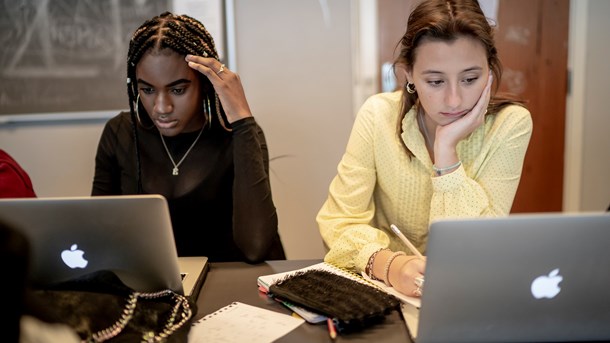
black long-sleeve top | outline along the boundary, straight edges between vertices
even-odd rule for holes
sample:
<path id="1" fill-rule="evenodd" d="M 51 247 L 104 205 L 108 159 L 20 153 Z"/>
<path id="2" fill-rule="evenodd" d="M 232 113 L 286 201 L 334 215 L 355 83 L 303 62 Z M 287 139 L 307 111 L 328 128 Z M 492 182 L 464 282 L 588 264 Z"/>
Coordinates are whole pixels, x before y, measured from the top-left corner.
<path id="1" fill-rule="evenodd" d="M 211 128 L 205 128 L 196 144 L 179 167 L 179 176 L 172 175 L 173 165 L 165 150 L 158 130 L 154 127 L 148 130 L 138 126 L 138 140 L 141 168 L 142 194 L 162 194 L 168 201 L 177 249 L 180 256 L 206 255 L 211 261 L 235 261 L 258 262 L 265 260 L 286 259 L 278 231 L 278 219 L 272 196 L 268 174 L 269 164 L 268 151 L 264 134 L 252 116 L 232 123 L 233 132 L 227 132 L 215 121 Z M 137 174 L 137 163 L 133 130 L 129 113 L 123 112 L 108 121 L 102 133 L 97 152 L 92 195 L 117 195 L 138 193 Z M 199 131 L 164 138 L 175 162 L 179 161 L 195 140 Z"/>

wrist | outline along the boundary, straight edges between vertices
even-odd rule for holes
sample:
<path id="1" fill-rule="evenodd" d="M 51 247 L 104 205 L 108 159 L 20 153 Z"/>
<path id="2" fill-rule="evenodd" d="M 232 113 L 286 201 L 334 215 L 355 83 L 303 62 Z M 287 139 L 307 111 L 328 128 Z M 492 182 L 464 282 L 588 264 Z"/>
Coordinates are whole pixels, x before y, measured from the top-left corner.
<path id="1" fill-rule="evenodd" d="M 365 274 L 371 278 L 371 279 L 379 281 L 384 281 L 376 276 L 375 277 L 374 268 L 374 264 L 378 254 L 384 251 L 389 251 L 389 249 L 385 248 L 380 248 L 371 255 L 365 268 Z"/>
<path id="2" fill-rule="evenodd" d="M 392 283 L 390 281 L 390 273 L 392 269 L 392 265 L 397 258 L 401 256 L 406 256 L 406 253 L 402 251 L 399 251 L 392 253 L 388 258 L 384 266 L 384 269 L 383 280 L 387 287 L 392 287 Z M 394 264 L 395 267 L 398 264 Z"/>
<path id="3" fill-rule="evenodd" d="M 243 119 L 253 117 L 252 114 L 243 114 L 231 115 L 227 114 L 227 121 L 230 123 L 228 124 L 232 124 Z"/>
<path id="4" fill-rule="evenodd" d="M 388 278 L 389 283 L 393 286 L 400 279 L 400 275 L 404 273 L 403 269 L 406 265 L 415 260 L 419 259 L 419 257 L 411 255 L 403 255 L 405 256 L 400 256 L 395 259 L 392 264 L 389 271 Z"/>
<path id="5" fill-rule="evenodd" d="M 462 163 L 459 159 L 457 162 L 448 166 L 440 167 L 435 164 L 433 167 L 434 172 L 435 176 L 441 176 L 452 172 L 459 168 Z"/>
<path id="6" fill-rule="evenodd" d="M 388 259 L 394 252 L 387 248 L 378 251 L 374 254 L 374 258 L 372 262 L 372 278 L 383 282 L 385 273 L 384 274 L 384 269 Z"/>

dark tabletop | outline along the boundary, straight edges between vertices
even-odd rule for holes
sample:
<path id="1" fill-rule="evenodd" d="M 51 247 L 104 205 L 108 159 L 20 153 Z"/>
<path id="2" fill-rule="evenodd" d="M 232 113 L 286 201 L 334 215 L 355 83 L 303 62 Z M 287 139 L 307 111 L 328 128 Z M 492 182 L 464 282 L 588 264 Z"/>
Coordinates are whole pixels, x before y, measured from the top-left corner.
<path id="1" fill-rule="evenodd" d="M 257 282 L 258 276 L 283 272 L 301 268 L 321 262 L 321 260 L 283 260 L 281 261 L 271 261 L 254 265 L 238 262 L 211 263 L 210 268 L 197 301 L 198 311 L 196 319 L 200 318 L 236 301 L 281 313 L 291 314 L 290 310 L 258 291 Z M 370 327 L 363 331 L 339 336 L 335 341 L 340 342 L 344 341 L 357 342 L 410 342 L 408 333 L 400 314 L 396 311 L 388 315 L 383 323 Z M 305 323 L 285 336 L 280 338 L 277 342 L 327 342 L 331 341 L 326 324 L 313 324 Z"/>

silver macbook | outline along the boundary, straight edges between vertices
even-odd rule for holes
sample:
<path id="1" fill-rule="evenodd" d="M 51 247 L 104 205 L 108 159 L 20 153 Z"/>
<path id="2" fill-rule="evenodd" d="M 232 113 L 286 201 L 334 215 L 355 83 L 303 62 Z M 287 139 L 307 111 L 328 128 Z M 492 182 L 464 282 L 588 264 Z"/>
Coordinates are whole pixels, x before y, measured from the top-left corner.
<path id="1" fill-rule="evenodd" d="M 112 270 L 127 286 L 139 291 L 152 291 L 169 289 L 195 298 L 207 271 L 207 257 L 178 258 L 166 199 L 158 195 L 131 195 L 124 196 L 69 197 L 51 198 L 0 199 L 0 219 L 25 233 L 31 243 L 31 282 L 34 287 L 44 287 L 101 270 Z"/>
<path id="2" fill-rule="evenodd" d="M 508 342 L 581 341 L 610 340 L 610 213 L 591 213 L 571 214 L 549 213 L 545 214 L 522 214 L 501 218 L 438 221 L 431 224 L 428 243 L 426 275 L 419 313 L 411 307 L 403 308 L 403 313 L 416 326 L 409 329 L 417 343 L 438 342 Z"/>
<path id="3" fill-rule="evenodd" d="M 208 258 L 203 256 L 186 256 L 184 257 L 178 257 L 178 263 L 181 274 L 184 293 L 193 300 L 197 299 L 208 271 L 209 267 Z"/>

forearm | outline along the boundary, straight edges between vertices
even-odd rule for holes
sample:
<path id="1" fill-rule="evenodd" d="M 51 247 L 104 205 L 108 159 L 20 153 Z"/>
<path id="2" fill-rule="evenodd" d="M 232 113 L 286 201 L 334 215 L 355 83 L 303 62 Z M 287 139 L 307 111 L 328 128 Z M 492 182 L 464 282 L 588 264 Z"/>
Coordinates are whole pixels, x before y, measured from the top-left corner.
<path id="1" fill-rule="evenodd" d="M 430 221 L 450 217 L 474 217 L 488 215 L 494 212 L 503 212 L 500 210 L 494 209 L 490 198 L 481 185 L 467 175 L 466 174 L 464 167 L 460 166 L 452 173 L 438 177 L 432 177 L 432 183 L 433 191 L 430 208 Z"/>
<path id="2" fill-rule="evenodd" d="M 248 261 L 257 262 L 264 259 L 275 237 L 278 233 L 278 221 L 276 209 L 273 202 L 268 173 L 268 164 L 266 144 L 257 131 L 257 127 L 253 119 L 247 119 L 234 123 L 233 129 L 235 174 L 233 188 L 233 234 L 236 243 Z"/>
<path id="3" fill-rule="evenodd" d="M 432 177 L 433 192 L 430 210 L 430 220 L 454 217 L 504 216 L 509 213 L 520 181 L 524 158 L 532 131 L 532 125 L 529 112 L 519 106 L 513 106 L 498 114 L 495 121 L 490 120 L 486 129 L 473 133 L 480 136 L 470 139 L 486 141 L 477 155 L 473 157 L 471 152 L 464 147 L 458 153 L 463 159 L 464 165 L 441 177 Z"/>
<path id="4" fill-rule="evenodd" d="M 357 218 L 349 217 L 341 217 L 341 213 L 333 210 L 333 206 L 328 204 L 329 200 L 325 204 L 317 216 L 317 220 L 322 238 L 329 248 L 329 250 L 325 257 L 325 261 L 341 267 L 358 271 L 364 271 L 370 255 L 376 251 L 389 246 L 390 240 L 386 233 Z"/>
<path id="5" fill-rule="evenodd" d="M 458 168 L 461 163 L 459 157 L 457 153 L 455 144 L 444 144 L 440 140 L 436 140 L 434 148 L 434 159 L 433 164 L 434 172 L 434 176 L 441 176 L 450 173 L 454 171 Z"/>
<path id="6" fill-rule="evenodd" d="M 423 278 L 425 270 L 425 260 L 416 256 L 408 255 L 404 252 L 400 251 L 394 252 L 388 249 L 384 249 L 379 251 L 371 256 L 369 275 L 376 279 L 383 281 L 387 286 L 392 287 L 404 294 L 411 296 L 421 296 L 421 288 L 418 294 L 416 291 L 417 287 L 416 278 Z"/>

